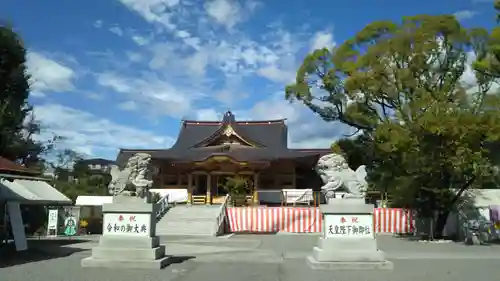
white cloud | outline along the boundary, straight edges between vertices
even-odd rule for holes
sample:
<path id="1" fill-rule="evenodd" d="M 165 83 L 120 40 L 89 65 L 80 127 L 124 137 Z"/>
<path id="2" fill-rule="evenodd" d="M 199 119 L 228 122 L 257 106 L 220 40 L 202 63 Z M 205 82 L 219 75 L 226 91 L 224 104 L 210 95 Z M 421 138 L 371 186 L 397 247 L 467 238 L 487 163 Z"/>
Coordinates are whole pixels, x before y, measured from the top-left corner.
<path id="1" fill-rule="evenodd" d="M 296 74 L 295 69 L 281 69 L 275 65 L 269 65 L 258 70 L 258 74 L 270 80 L 278 83 L 287 84 L 293 82 Z"/>
<path id="2" fill-rule="evenodd" d="M 297 68 L 302 60 L 302 52 L 315 48 L 335 46 L 334 37 L 331 30 L 305 34 L 284 28 L 280 23 L 267 25 L 265 32 L 257 34 L 245 34 L 238 27 L 249 18 L 259 5 L 256 1 L 216 0 L 206 0 L 204 5 L 194 5 L 190 2 L 180 1 L 144 0 L 118 0 L 128 8 L 152 24 L 153 29 L 141 32 L 133 27 L 124 28 L 141 51 L 125 52 L 128 59 L 137 69 L 130 70 L 110 69 L 96 76 L 99 84 L 121 94 L 122 103 L 117 106 L 127 110 L 159 114 L 177 118 L 187 116 L 203 120 L 220 120 L 221 108 L 231 107 L 235 112 L 238 106 L 245 105 L 245 110 L 236 116 L 240 120 L 245 116 L 252 119 L 288 118 L 292 145 L 296 147 L 329 147 L 336 137 L 341 136 L 346 129 L 335 124 L 327 124 L 301 104 L 290 104 L 284 100 L 283 93 L 278 97 L 256 102 L 248 99 L 248 103 L 241 101 L 248 96 L 254 98 L 259 97 L 270 89 L 275 89 L 293 81 L 295 77 Z M 255 91 L 248 83 L 259 76 Z M 268 83 L 259 84 L 266 79 Z M 202 109 L 196 110 L 202 104 Z"/>
<path id="3" fill-rule="evenodd" d="M 152 57 L 149 63 L 149 67 L 154 70 L 157 70 L 165 67 L 169 63 L 170 63 L 174 60 L 178 60 L 175 54 L 175 45 L 173 44 L 161 43 L 157 43 L 150 47 L 151 54 L 152 52 Z"/>
<path id="4" fill-rule="evenodd" d="M 138 45 L 141 46 L 147 45 L 150 41 L 150 39 L 139 35 L 135 35 L 130 38 Z"/>
<path id="5" fill-rule="evenodd" d="M 88 92 L 87 94 L 86 92 L 86 97 L 93 100 L 100 101 L 98 100 L 103 100 L 104 98 L 102 94 L 100 94 L 92 92 Z"/>
<path id="6" fill-rule="evenodd" d="M 229 29 L 231 28 L 239 22 L 243 20 L 242 14 L 241 7 L 238 2 L 231 0 L 214 0 L 205 3 L 205 8 L 208 15 L 212 18 L 218 23 L 224 26 Z"/>
<path id="7" fill-rule="evenodd" d="M 118 108 L 125 111 L 134 111 L 138 109 L 137 104 L 133 101 L 128 101 L 118 104 Z"/>
<path id="8" fill-rule="evenodd" d="M 222 72 L 227 79 L 232 79 L 236 76 L 245 77 L 259 72 L 262 77 L 269 78 L 272 82 L 286 83 L 292 80 L 297 66 L 295 56 L 298 49 L 295 41 L 300 41 L 290 33 L 278 28 L 272 28 L 270 36 L 263 38 L 252 38 L 234 29 L 235 25 L 248 19 L 251 13 L 262 4 L 255 1 L 215 0 L 207 1 L 204 6 L 205 10 L 201 10 L 193 5 L 181 3 L 172 6 L 160 4 L 164 1 L 140 1 L 120 0 L 132 10 L 139 13 L 146 21 L 158 23 L 158 18 L 168 18 L 167 29 L 176 40 L 161 41 L 157 39 L 149 48 L 152 53 L 149 65 L 152 70 L 159 72 L 191 75 L 196 79 L 205 76 L 209 67 Z M 207 17 L 232 30 L 228 33 L 220 30 L 216 32 L 209 27 Z M 131 38 L 142 46 L 147 44 L 144 35 L 142 39 L 138 34 Z M 193 23 L 198 23 L 198 28 L 193 29 Z M 207 79 L 212 79 L 212 75 Z M 175 70 L 172 66 L 176 66 Z"/>
<path id="9" fill-rule="evenodd" d="M 200 109 L 196 111 L 196 115 L 195 120 L 212 121 L 220 121 L 223 115 L 216 110 L 212 108 L 207 108 L 209 109 Z"/>
<path id="10" fill-rule="evenodd" d="M 121 35 L 122 37 L 124 33 L 123 31 L 120 27 L 116 26 L 112 26 L 114 27 L 109 28 L 109 31 L 121 37 Z"/>
<path id="11" fill-rule="evenodd" d="M 205 70 L 209 62 L 210 57 L 208 53 L 204 51 L 201 51 L 194 54 L 194 55 L 187 59 L 187 64 L 190 70 L 191 71 L 195 74 L 203 76 L 205 74 Z"/>
<path id="12" fill-rule="evenodd" d="M 39 53 L 31 51 L 27 55 L 27 65 L 28 71 L 31 75 L 31 89 L 35 92 L 43 93 L 46 92 L 57 92 L 72 91 L 74 88 L 73 81 L 77 76 L 74 70 Z"/>
<path id="13" fill-rule="evenodd" d="M 30 93 L 30 97 L 37 98 L 45 98 L 46 96 L 43 92 L 35 91 L 31 91 Z"/>
<path id="14" fill-rule="evenodd" d="M 178 30 L 176 33 L 177 36 L 181 38 L 187 38 L 191 37 L 190 33 L 188 31 L 184 30 Z"/>
<path id="15" fill-rule="evenodd" d="M 144 57 L 141 53 L 135 52 L 126 52 L 126 54 L 129 60 L 133 62 L 141 62 L 144 58 Z"/>
<path id="16" fill-rule="evenodd" d="M 103 25 L 103 21 L 101 20 L 96 20 L 93 25 L 93 26 L 97 28 L 101 28 Z"/>
<path id="17" fill-rule="evenodd" d="M 467 10 L 460 10 L 462 11 L 458 11 L 453 14 L 457 20 L 462 21 L 462 20 L 466 20 L 472 18 L 478 14 L 478 12 L 477 11 Z"/>
<path id="18" fill-rule="evenodd" d="M 149 22 L 153 23 L 157 23 L 171 30 L 175 29 L 177 27 L 171 21 L 172 14 L 170 11 L 173 7 L 177 6 L 180 2 L 179 0 L 118 0 L 128 8 L 141 16 Z"/>
<path id="19" fill-rule="evenodd" d="M 316 33 L 313 37 L 311 41 L 311 44 L 310 51 L 313 51 L 318 49 L 327 48 L 329 49 L 335 46 L 334 38 L 332 33 L 328 31 L 321 31 Z"/>
<path id="20" fill-rule="evenodd" d="M 39 105 L 35 109 L 35 117 L 39 120 L 47 127 L 47 131 L 67 138 L 64 142 L 65 145 L 82 153 L 93 155 L 99 151 L 109 151 L 109 155 L 116 155 L 117 148 L 158 148 L 169 147 L 174 142 L 173 138 L 166 136 L 162 136 L 146 131 L 130 127 L 116 123 L 107 119 L 101 118 L 90 113 L 72 108 L 56 104 Z"/>
<path id="21" fill-rule="evenodd" d="M 236 118 L 240 120 L 248 119 L 253 120 L 285 119 L 288 126 L 289 138 L 289 147 L 296 148 L 329 148 L 334 141 L 347 135 L 354 133 L 355 129 L 349 127 L 338 122 L 332 123 L 328 123 L 324 121 L 318 116 L 313 114 L 307 107 L 300 103 L 290 103 L 284 99 L 284 93 L 278 92 L 269 99 L 260 101 L 248 110 L 235 112 Z"/>
<path id="22" fill-rule="evenodd" d="M 472 64 L 476 58 L 475 53 L 471 51 L 467 53 L 467 58 L 466 67 L 464 72 L 460 80 L 464 84 L 466 88 L 472 88 L 476 86 L 477 86 L 477 81 L 474 70 L 473 71 Z"/>
<path id="23" fill-rule="evenodd" d="M 185 92 L 152 74 L 142 77 L 126 77 L 111 73 L 103 73 L 98 75 L 97 81 L 100 85 L 111 89 L 118 93 L 124 94 L 130 99 L 139 105 L 144 108 L 148 108 L 148 113 L 152 114 L 155 113 L 162 115 L 168 115 L 174 117 L 178 117 L 182 116 L 191 110 L 191 103 L 201 95 L 195 93 Z"/>
<path id="24" fill-rule="evenodd" d="M 258 69 L 257 74 L 274 82 L 283 85 L 294 81 L 297 69 L 299 66 L 298 51 L 308 42 L 302 42 L 304 39 L 284 30 L 278 29 L 274 36 L 275 36 L 274 42 L 272 45 L 272 52 L 275 57 L 269 62 Z"/>

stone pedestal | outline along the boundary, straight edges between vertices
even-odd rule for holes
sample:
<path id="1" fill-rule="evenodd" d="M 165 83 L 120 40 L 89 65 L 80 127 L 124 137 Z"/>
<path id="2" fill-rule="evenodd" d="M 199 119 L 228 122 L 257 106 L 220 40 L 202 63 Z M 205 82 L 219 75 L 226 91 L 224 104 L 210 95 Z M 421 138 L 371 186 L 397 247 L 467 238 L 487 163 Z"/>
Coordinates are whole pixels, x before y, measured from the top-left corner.
<path id="1" fill-rule="evenodd" d="M 132 197 L 115 197 L 112 204 L 103 204 L 103 234 L 100 238 L 98 246 L 92 249 L 92 256 L 81 260 L 81 267 L 129 268 L 144 269 L 161 269 L 167 265 L 169 258 L 165 256 L 165 246 L 160 245 L 159 238 L 155 235 L 156 227 L 156 211 L 155 204 L 145 203 L 143 199 Z"/>
<path id="2" fill-rule="evenodd" d="M 340 270 L 381 269 L 393 269 L 393 264 L 385 259 L 384 253 L 378 249 L 374 233 L 373 214 L 374 209 L 373 205 L 364 203 L 364 200 L 352 199 L 329 200 L 329 204 L 319 206 L 323 217 L 323 235 L 319 238 L 318 245 L 314 247 L 312 256 L 307 257 L 307 262 L 312 269 Z"/>

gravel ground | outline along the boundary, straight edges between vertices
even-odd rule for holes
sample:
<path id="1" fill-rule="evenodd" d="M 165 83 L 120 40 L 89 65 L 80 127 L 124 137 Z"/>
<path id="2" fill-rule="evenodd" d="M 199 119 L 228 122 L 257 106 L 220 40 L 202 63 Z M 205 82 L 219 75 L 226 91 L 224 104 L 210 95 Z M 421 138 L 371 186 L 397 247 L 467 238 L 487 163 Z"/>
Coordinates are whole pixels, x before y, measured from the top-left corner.
<path id="1" fill-rule="evenodd" d="M 380 247 L 394 264 L 394 271 L 313 271 L 305 264 L 305 258 L 311 251 L 316 242 L 317 237 L 309 235 L 235 235 L 228 238 L 162 237 L 162 242 L 167 245 L 167 251 L 176 257 L 175 262 L 163 270 L 150 271 L 140 270 L 117 270 L 80 268 L 80 259 L 90 256 L 90 249 L 97 244 L 96 239 L 79 241 L 71 240 L 30 241 L 31 248 L 28 253 L 20 254 L 3 249 L 0 264 L 0 281 L 17 281 L 21 280 L 40 281 L 88 281 L 177 280 L 181 281 L 202 280 L 235 280 L 241 281 L 260 280 L 307 281 L 334 280 L 355 280 L 392 281 L 423 280 L 456 281 L 488 278 L 499 275 L 497 270 L 500 259 L 500 247 L 496 245 L 488 246 L 466 246 L 459 243 L 442 243 L 438 244 L 417 242 L 388 236 L 381 236 L 377 238 Z"/>

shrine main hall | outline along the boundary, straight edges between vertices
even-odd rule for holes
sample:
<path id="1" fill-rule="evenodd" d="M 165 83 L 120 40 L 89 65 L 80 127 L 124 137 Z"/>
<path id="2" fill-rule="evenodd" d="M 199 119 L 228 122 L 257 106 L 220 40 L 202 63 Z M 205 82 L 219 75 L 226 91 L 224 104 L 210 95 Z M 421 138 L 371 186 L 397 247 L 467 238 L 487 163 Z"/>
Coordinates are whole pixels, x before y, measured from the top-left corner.
<path id="1" fill-rule="evenodd" d="M 166 189 L 187 190 L 187 203 L 194 203 L 194 198 L 206 204 L 217 204 L 222 202 L 227 192 L 223 186 L 228 177 L 238 176 L 247 179 L 250 187 L 249 195 L 254 202 L 259 202 L 258 195 L 269 191 L 303 189 L 308 190 L 319 190 L 322 184 L 321 180 L 315 172 L 314 167 L 320 157 L 331 152 L 331 149 L 296 149 L 288 148 L 288 130 L 286 119 L 254 121 L 237 121 L 234 114 L 228 111 L 224 115 L 221 121 L 205 121 L 183 120 L 178 137 L 174 145 L 169 149 L 121 149 L 117 158 L 118 165 L 124 166 L 129 158 L 137 153 L 146 153 L 151 155 L 153 164 L 155 168 L 153 189 Z"/>

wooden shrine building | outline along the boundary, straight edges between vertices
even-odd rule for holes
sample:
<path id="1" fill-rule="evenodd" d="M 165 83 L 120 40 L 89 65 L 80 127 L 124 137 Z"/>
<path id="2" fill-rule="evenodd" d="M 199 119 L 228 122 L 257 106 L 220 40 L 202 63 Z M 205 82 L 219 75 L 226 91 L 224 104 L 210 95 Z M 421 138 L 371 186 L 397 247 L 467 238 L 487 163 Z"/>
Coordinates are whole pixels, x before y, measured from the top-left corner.
<path id="1" fill-rule="evenodd" d="M 330 149 L 288 149 L 288 129 L 284 119 L 280 120 L 250 121 L 236 121 L 235 116 L 229 111 L 225 113 L 222 121 L 199 121 L 183 120 L 178 138 L 173 146 L 169 149 L 141 150 L 121 149 L 117 158 L 117 163 L 123 167 L 128 158 L 137 153 L 141 152 L 150 154 L 157 171 L 154 178 L 154 189 L 186 189 L 188 194 L 188 202 L 192 200 L 193 196 L 203 196 L 208 204 L 217 203 L 225 196 L 226 192 L 221 186 L 225 178 L 237 175 L 247 177 L 252 187 L 252 192 L 255 198 L 258 190 L 301 189 L 319 190 L 322 183 L 313 168 L 320 156 L 330 153 Z"/>

